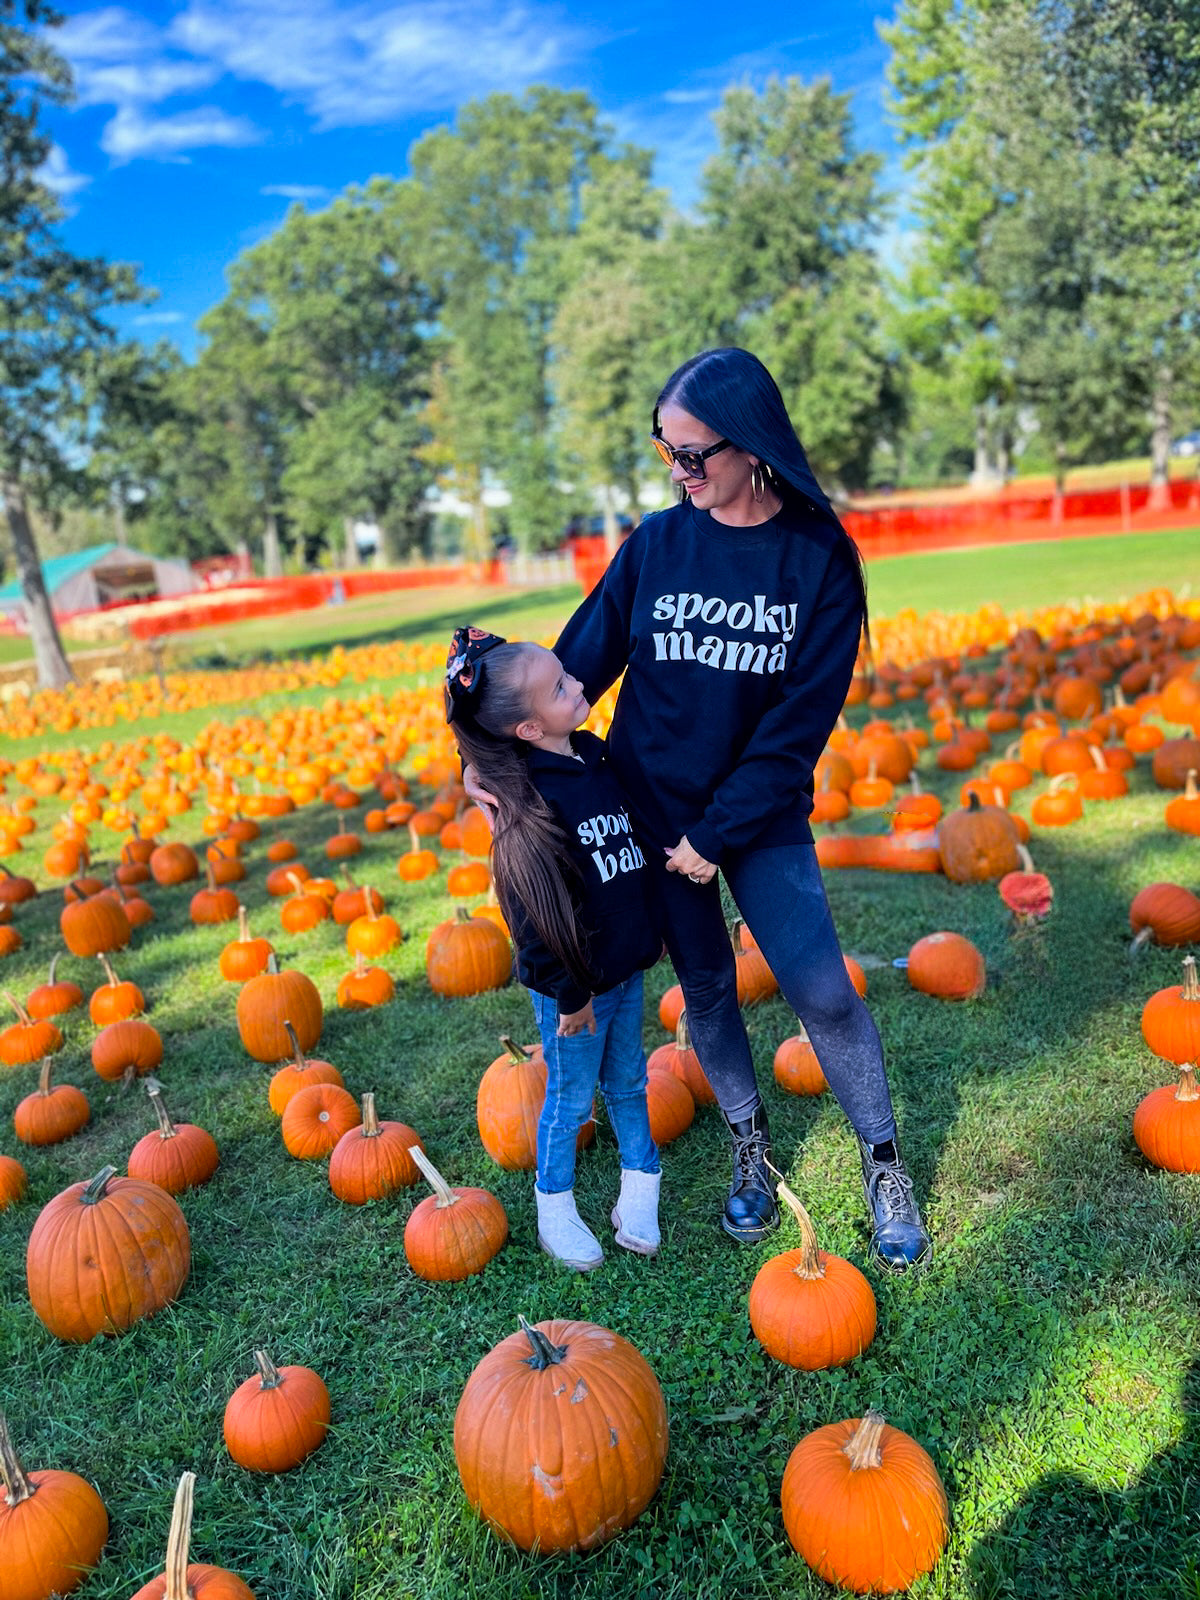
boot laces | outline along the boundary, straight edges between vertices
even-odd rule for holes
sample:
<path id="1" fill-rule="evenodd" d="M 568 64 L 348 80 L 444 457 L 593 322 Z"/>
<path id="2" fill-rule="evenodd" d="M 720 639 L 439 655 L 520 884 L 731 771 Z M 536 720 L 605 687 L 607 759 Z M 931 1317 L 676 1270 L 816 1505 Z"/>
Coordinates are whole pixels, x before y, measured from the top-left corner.
<path id="1" fill-rule="evenodd" d="M 882 1163 L 873 1164 L 867 1180 L 867 1185 L 872 1208 L 882 1213 L 885 1221 L 896 1220 L 912 1221 L 915 1208 L 912 1179 L 901 1167 Z"/>
<path id="2" fill-rule="evenodd" d="M 769 1146 L 767 1137 L 762 1131 L 756 1130 L 745 1137 L 734 1136 L 734 1164 L 739 1188 L 754 1187 L 770 1191 L 764 1180 L 763 1170 Z"/>

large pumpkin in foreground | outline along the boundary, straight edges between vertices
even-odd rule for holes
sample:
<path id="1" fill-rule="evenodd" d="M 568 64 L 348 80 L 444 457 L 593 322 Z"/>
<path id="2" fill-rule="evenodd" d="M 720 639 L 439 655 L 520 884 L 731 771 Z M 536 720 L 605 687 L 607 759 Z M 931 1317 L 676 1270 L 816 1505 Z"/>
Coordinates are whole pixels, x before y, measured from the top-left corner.
<path id="1" fill-rule="evenodd" d="M 621 1336 L 591 1323 L 553 1320 L 531 1326 L 522 1317 L 521 1330 L 502 1341 L 474 1368 L 456 1411 L 454 1434 L 456 1462 L 469 1503 L 499 1534 L 525 1550 L 554 1551 L 588 1550 L 630 1525 L 650 1501 L 661 1482 L 668 1446 L 667 1413 L 660 1385 L 645 1358 Z"/>
<path id="2" fill-rule="evenodd" d="M 155 1184 L 117 1176 L 110 1165 L 89 1182 L 74 1183 L 47 1204 L 32 1227 L 27 1249 L 27 1284 L 34 1311 L 54 1336 L 66 1341 L 85 1343 L 99 1333 L 120 1332 L 177 1298 L 190 1270 L 190 1236 L 182 1211 L 174 1199 Z"/>
<path id="3" fill-rule="evenodd" d="M 937 1564 L 948 1537 L 948 1503 L 937 1469 L 926 1451 L 906 1434 L 887 1425 L 880 1413 L 868 1411 L 865 1417 L 826 1425 L 807 1435 L 794 1449 L 784 1472 L 781 1494 L 783 1521 L 793 1547 L 822 1579 L 858 1593 L 902 1591 Z"/>
<path id="4" fill-rule="evenodd" d="M 0 1417 L 0 1587 L 3 1600 L 46 1600 L 51 1594 L 64 1594 L 78 1587 L 99 1560 L 109 1529 L 107 1512 L 97 1492 L 86 1480 L 72 1472 L 55 1470 L 25 1471 L 15 1455 L 4 1419 Z"/>

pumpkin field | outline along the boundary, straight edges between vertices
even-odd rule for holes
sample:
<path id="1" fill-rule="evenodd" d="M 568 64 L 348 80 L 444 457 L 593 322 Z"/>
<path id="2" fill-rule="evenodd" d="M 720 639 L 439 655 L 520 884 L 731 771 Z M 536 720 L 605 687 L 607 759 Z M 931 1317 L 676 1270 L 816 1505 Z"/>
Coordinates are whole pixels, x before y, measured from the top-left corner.
<path id="1" fill-rule="evenodd" d="M 749 1033 L 785 1187 L 782 1227 L 759 1246 L 737 1247 L 716 1225 L 729 1180 L 729 1138 L 671 1004 L 675 977 L 665 960 L 647 974 L 644 1035 L 663 1164 L 661 1252 L 651 1260 L 615 1248 L 609 1223 L 620 1167 L 601 1104 L 578 1161 L 578 1207 L 606 1248 L 595 1273 L 568 1273 L 537 1248 L 531 1174 L 519 1148 L 537 1108 L 536 1029 L 489 886 L 487 825 L 464 801 L 439 693 L 450 627 L 465 620 L 551 641 L 573 597 L 504 594 L 458 617 L 445 594 L 357 643 L 239 656 L 139 680 L 41 691 L 0 715 L 0 1353 L 0 1600 L 40 1600 L 67 1585 L 84 1600 L 251 1595 L 268 1600 L 784 1600 L 906 1588 L 924 1600 L 1200 1600 L 1200 985 L 1200 608 L 1177 564 L 1125 599 L 1110 552 L 1075 540 L 1073 598 L 1016 606 L 1013 550 L 992 558 L 1006 599 L 968 606 L 926 566 L 922 605 L 873 602 L 874 679 L 859 675 L 817 772 L 814 832 L 838 931 L 882 1036 L 904 1153 L 934 1244 L 931 1267 L 897 1279 L 866 1263 L 868 1226 L 853 1135 L 729 902 Z M 548 1399 L 561 1360 L 573 1393 Z M 612 690 L 588 724 L 605 731 Z"/>

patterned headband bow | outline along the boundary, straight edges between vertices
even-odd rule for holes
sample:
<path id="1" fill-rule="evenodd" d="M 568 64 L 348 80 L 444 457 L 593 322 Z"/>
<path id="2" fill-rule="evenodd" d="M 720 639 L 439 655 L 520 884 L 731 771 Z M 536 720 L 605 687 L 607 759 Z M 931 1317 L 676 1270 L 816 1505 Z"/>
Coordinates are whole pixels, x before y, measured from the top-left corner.
<path id="1" fill-rule="evenodd" d="M 464 626 L 455 631 L 447 659 L 446 684 L 451 703 L 448 718 L 451 723 L 463 709 L 474 709 L 484 678 L 484 658 L 489 651 L 507 642 L 504 638 L 476 627 Z"/>

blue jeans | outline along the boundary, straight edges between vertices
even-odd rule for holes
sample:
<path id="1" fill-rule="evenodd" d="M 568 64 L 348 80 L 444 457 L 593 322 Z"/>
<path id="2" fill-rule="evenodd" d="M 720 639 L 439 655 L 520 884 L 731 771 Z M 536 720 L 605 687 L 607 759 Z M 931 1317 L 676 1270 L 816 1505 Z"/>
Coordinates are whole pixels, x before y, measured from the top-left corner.
<path id="1" fill-rule="evenodd" d="M 557 1035 L 558 1011 L 555 999 L 530 991 L 547 1067 L 547 1092 L 537 1132 L 537 1188 L 547 1194 L 570 1190 L 574 1184 L 577 1131 L 589 1120 L 595 1089 L 599 1084 L 619 1149 L 622 1168 L 656 1174 L 660 1169 L 657 1148 L 650 1134 L 646 1096 L 646 1059 L 642 1044 L 643 976 L 640 971 L 624 983 L 592 999 L 597 1033 L 582 1032 L 567 1036 Z"/>

